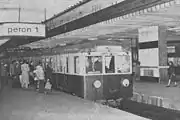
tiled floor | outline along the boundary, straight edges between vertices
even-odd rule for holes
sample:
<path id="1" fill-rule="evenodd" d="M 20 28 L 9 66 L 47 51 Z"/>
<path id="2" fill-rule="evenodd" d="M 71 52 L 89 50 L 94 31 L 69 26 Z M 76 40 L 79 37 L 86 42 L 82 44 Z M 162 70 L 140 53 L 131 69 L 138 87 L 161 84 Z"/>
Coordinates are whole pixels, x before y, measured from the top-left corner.
<path id="1" fill-rule="evenodd" d="M 54 92 L 48 95 L 41 94 L 34 92 L 36 91 L 29 90 L 15 89 L 5 88 L 1 95 L 0 96 L 0 120 L 145 120 L 145 119 L 135 115 L 122 111 L 97 104 L 94 103 L 89 101 L 83 100 L 77 97 L 65 94 L 65 93 L 58 92 Z"/>

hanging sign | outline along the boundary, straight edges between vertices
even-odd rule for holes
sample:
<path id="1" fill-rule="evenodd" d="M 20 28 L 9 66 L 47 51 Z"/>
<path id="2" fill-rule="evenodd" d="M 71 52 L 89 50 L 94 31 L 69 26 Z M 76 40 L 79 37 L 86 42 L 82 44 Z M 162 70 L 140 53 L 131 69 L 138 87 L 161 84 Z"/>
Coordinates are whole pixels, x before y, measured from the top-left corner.
<path id="1" fill-rule="evenodd" d="M 45 37 L 45 25 L 43 24 L 39 24 L 23 23 L 3 23 L 5 24 L 1 24 L 0 27 L 0 36 L 26 36 L 41 37 Z"/>
<path id="2" fill-rule="evenodd" d="M 158 37 L 159 33 L 158 35 L 159 30 L 158 32 L 159 27 L 157 26 L 148 26 L 150 27 L 145 27 L 138 29 L 139 37 L 139 41 L 140 43 L 154 41 L 158 41 Z"/>
<path id="3" fill-rule="evenodd" d="M 175 47 L 176 46 L 168 46 L 167 49 L 168 53 L 175 53 L 176 52 Z"/>

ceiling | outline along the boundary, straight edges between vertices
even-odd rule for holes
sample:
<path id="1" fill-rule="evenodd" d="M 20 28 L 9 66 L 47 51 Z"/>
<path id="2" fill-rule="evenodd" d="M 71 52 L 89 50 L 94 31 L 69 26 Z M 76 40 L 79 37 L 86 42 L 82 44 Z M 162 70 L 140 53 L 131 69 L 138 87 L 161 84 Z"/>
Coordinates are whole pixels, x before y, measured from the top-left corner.
<path id="1" fill-rule="evenodd" d="M 116 40 L 124 38 L 137 38 L 138 36 L 138 28 L 140 28 L 144 26 L 159 25 L 166 26 L 169 31 L 168 33 L 169 37 L 169 41 L 175 39 L 172 37 L 180 38 L 180 12 L 176 12 L 180 10 L 180 0 L 176 0 L 176 2 L 170 2 L 169 4 L 165 3 L 167 4 L 158 5 L 154 7 L 146 9 L 145 10 L 133 13 L 123 16 L 110 20 L 106 21 L 93 25 L 89 26 L 85 28 L 73 31 L 50 38 L 36 42 L 26 45 L 24 46 L 31 47 L 50 47 L 54 46 L 58 44 L 62 44 L 76 40 L 83 39 L 95 38 L 108 39 L 116 39 Z"/>

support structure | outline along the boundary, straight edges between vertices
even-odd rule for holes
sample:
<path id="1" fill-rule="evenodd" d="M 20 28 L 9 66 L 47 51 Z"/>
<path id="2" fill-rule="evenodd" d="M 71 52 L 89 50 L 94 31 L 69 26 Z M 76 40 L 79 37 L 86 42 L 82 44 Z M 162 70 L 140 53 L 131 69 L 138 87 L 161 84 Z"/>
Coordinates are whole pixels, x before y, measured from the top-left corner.
<path id="1" fill-rule="evenodd" d="M 160 28 L 159 26 L 159 38 L 158 42 L 159 56 L 159 73 L 160 79 L 159 79 L 160 81 L 159 82 L 167 81 L 168 79 L 167 69 L 166 65 L 167 67 L 168 58 L 167 53 L 168 55 L 167 48 L 167 30 L 166 28 L 161 26 Z"/>
<path id="2" fill-rule="evenodd" d="M 140 28 L 139 31 L 139 47 L 140 45 L 139 54 L 139 58 L 141 65 L 141 78 L 144 79 L 152 80 L 156 80 L 160 82 L 167 81 L 168 77 L 167 70 L 168 66 L 167 65 L 168 60 L 167 53 L 167 29 L 163 26 L 147 26 L 149 27 Z"/>

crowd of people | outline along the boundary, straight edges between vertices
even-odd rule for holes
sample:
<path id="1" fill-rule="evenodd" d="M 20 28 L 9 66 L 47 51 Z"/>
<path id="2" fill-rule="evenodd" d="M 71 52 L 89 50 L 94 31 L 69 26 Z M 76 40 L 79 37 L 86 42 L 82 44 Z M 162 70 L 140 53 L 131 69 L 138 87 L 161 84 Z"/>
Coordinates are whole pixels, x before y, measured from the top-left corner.
<path id="1" fill-rule="evenodd" d="M 41 93 L 47 93 L 50 89 L 51 91 L 52 81 L 52 69 L 48 63 L 47 63 L 44 65 L 43 66 L 40 60 L 37 64 L 35 64 L 31 61 L 23 60 L 13 60 L 12 62 L 8 64 L 7 62 L 3 61 L 1 63 L 1 84 L 7 85 L 10 84 L 13 86 L 17 86 L 18 83 L 20 85 L 18 86 L 24 89 L 33 88 L 34 88 Z"/>

